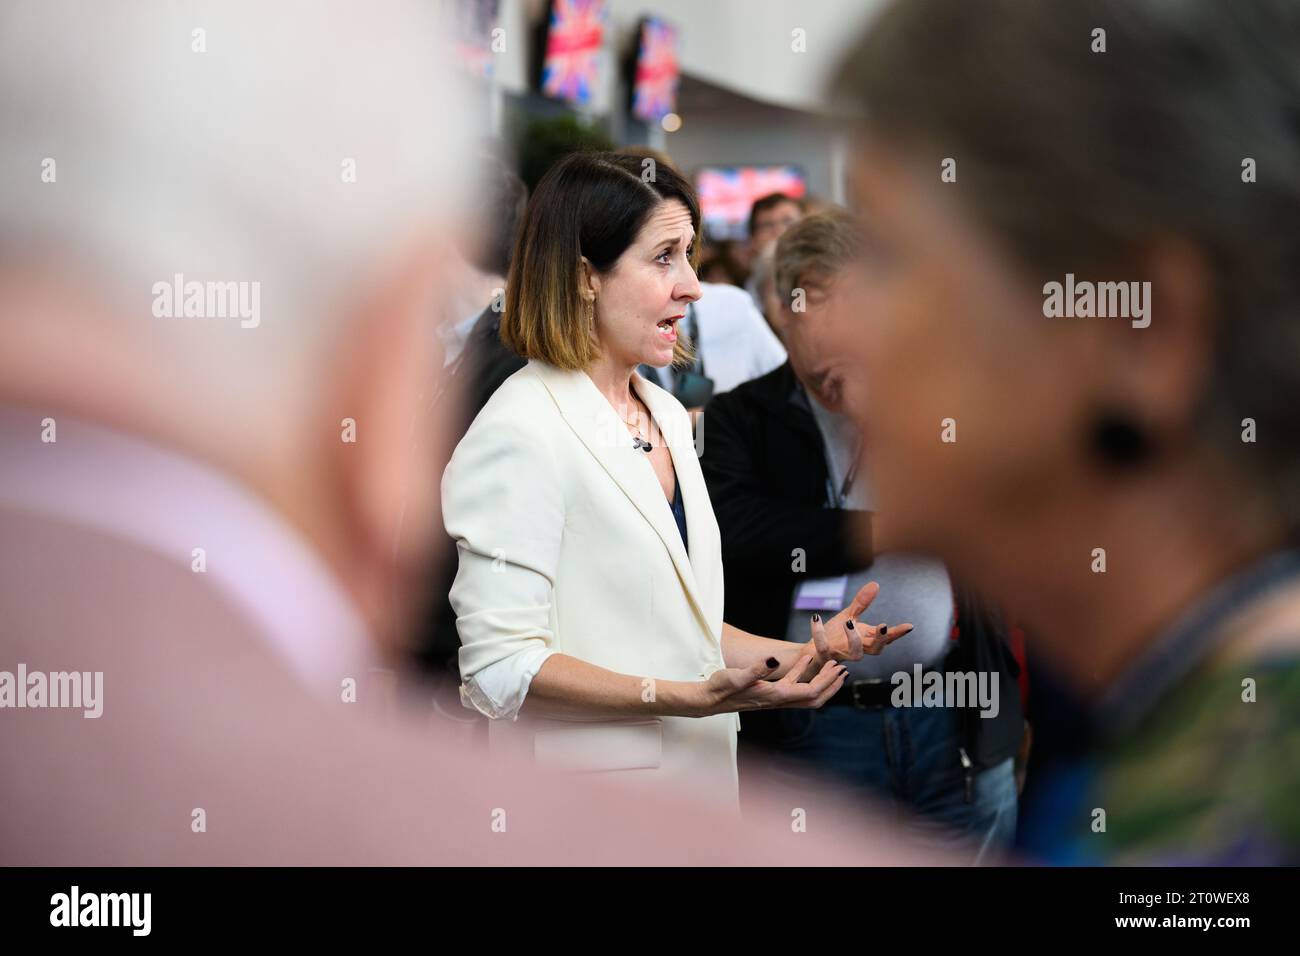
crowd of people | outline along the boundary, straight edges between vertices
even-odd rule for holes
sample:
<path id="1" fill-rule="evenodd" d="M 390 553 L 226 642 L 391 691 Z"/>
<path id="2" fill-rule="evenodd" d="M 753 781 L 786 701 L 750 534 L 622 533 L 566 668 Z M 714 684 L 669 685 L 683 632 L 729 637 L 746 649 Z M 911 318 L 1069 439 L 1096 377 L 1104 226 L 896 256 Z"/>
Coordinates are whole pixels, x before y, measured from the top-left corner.
<path id="1" fill-rule="evenodd" d="M 89 719 L 12 688 L 0 741 L 0 863 L 257 863 L 1264 863 L 1300 863 L 1300 541 L 1300 66 L 1300 14 L 1283 0 L 1031 4 L 1013 0 L 897 0 L 877 17 L 827 88 L 855 134 L 845 205 L 772 194 L 753 203 L 747 243 L 712 244 L 689 176 L 665 153 L 640 147 L 556 155 L 530 191 L 501 147 L 463 156 L 461 103 L 443 94 L 436 18 L 422 7 L 319 4 L 306 14 L 234 2 L 211 12 L 209 31 L 239 40 L 217 60 L 195 60 L 184 10 L 77 10 L 86 41 L 72 48 L 50 3 L 8 4 L 0 36 L 7 204 L 0 281 L 8 307 L 0 365 L 1 671 L 100 674 L 102 715 Z M 1150 284 L 1146 324 L 1100 312 L 1050 318 L 1044 288 L 1065 280 Z M 251 324 L 211 308 L 213 283 L 252 284 L 264 310 Z M 140 290 L 194 278 L 196 310 L 159 311 Z"/>
<path id="2" fill-rule="evenodd" d="M 1178 27 L 1153 10 L 1135 21 L 1103 84 L 1090 49 L 1071 46 L 1092 17 L 998 5 L 1023 40 L 1025 64 L 1057 98 L 1019 111 L 1020 86 L 994 76 L 968 81 L 998 41 L 968 7 L 901 3 L 884 16 L 842 74 L 837 92 L 868 110 L 850 211 L 774 193 L 753 203 L 748 244 L 709 247 L 695 202 L 670 161 L 636 150 L 560 161 L 528 205 L 491 347 L 512 352 L 507 384 L 467 372 L 482 401 L 443 481 L 445 525 L 460 550 L 445 622 L 457 625 L 461 694 L 505 736 L 567 734 L 569 747 L 628 781 L 662 775 L 729 796 L 735 753 L 700 730 L 700 713 L 739 712 L 740 753 L 753 781 L 831 779 L 885 810 L 916 843 L 982 862 L 1016 848 L 1048 860 L 1278 861 L 1294 855 L 1296 818 L 1271 801 L 1259 752 L 1282 758 L 1293 720 L 1294 626 L 1297 562 L 1289 507 L 1295 421 L 1276 396 L 1295 388 L 1294 375 L 1266 358 L 1263 342 L 1294 344 L 1294 288 L 1280 256 L 1247 269 L 1231 231 L 1297 212 L 1293 177 L 1282 172 L 1267 201 L 1220 155 L 1195 152 L 1201 128 L 1175 119 L 1190 90 L 1176 57 L 1190 19 L 1218 68 L 1296 81 L 1271 58 L 1247 65 L 1256 17 L 1295 23 L 1269 6 L 1239 15 L 1180 9 Z M 1165 328 L 1151 335 L 1135 300 L 1130 323 L 1049 324 L 1037 290 L 1066 275 L 1152 285 Z M 1295 150 L 1266 101 L 1235 115 L 1232 141 Z M 703 712 L 694 697 L 640 700 L 642 678 L 715 684 L 729 675 Z M 1251 796 L 1199 763 L 1175 774 L 1176 761 L 1209 748 L 1251 781 Z M 1105 144 L 1073 150 L 1059 102 L 1077 104 Z M 1247 607 L 1272 607 L 1265 650 L 1232 629 Z M 901 95 L 891 80 L 923 60 L 944 63 L 938 78 Z M 927 706 L 899 678 L 972 693 Z M 681 418 L 664 390 L 689 412 L 694 441 L 653 436 Z M 1184 197 L 1159 177 L 1175 160 L 1192 169 Z M 1258 415 L 1269 416 L 1273 452 L 1251 448 Z M 1130 137 L 1138 115 L 1162 116 L 1158 137 Z M 1241 701 L 1226 732 L 1208 716 L 1234 696 Z M 957 56 L 946 29 L 967 21 L 972 35 Z M 1212 721 L 1198 729 L 1171 726 L 1169 711 Z M 1189 220 L 1194 194 L 1220 214 Z M 786 695 L 795 670 L 812 701 Z M 732 322 L 714 318 L 724 301 L 736 303 Z M 675 750 L 709 761 L 710 778 Z M 768 350 L 759 318 L 781 343 Z M 1294 253 L 1294 234 L 1269 234 Z M 1267 398 L 1258 376 L 1276 369 Z"/>
<path id="3" fill-rule="evenodd" d="M 691 501 L 666 479 L 662 515 L 692 505 L 712 510 L 720 535 L 725 619 L 746 631 L 798 644 L 809 641 L 812 607 L 837 611 L 866 586 L 881 593 L 871 613 L 916 627 L 915 637 L 855 661 L 820 709 L 764 706 L 744 720 L 740 749 L 760 780 L 767 757 L 801 761 L 785 781 L 810 773 L 834 779 L 872 803 L 885 802 L 922 841 L 977 860 L 994 858 L 1012 846 L 1016 819 L 1014 761 L 1025 737 L 1016 661 L 1006 629 L 967 594 L 961 607 L 943 564 L 930 558 L 871 551 L 872 501 L 856 465 L 862 444 L 845 409 L 844 366 L 837 340 L 853 323 L 855 266 L 863 252 L 858 226 L 848 211 L 824 204 L 809 216 L 802 201 L 778 192 L 756 200 L 750 216 L 750 259 L 757 267 L 743 286 L 694 280 L 705 269 L 688 254 L 700 219 L 689 190 L 666 153 L 633 148 L 558 160 L 553 180 L 606 170 L 651 204 L 629 209 L 608 197 L 583 205 L 592 181 L 534 202 L 532 234 L 519 235 L 525 216 L 522 181 L 498 162 L 486 209 L 510 211 L 491 220 L 502 230 L 486 246 L 501 255 L 481 271 L 513 278 L 513 295 L 494 289 L 448 358 L 452 379 L 471 400 L 461 417 L 467 432 L 500 388 L 532 360 L 563 368 L 568 356 L 542 348 L 549 305 L 537 305 L 536 334 L 503 341 L 506 301 L 519 310 L 562 265 L 544 260 L 549 249 L 592 248 L 585 231 L 626 220 L 630 230 L 670 197 L 691 212 L 681 283 L 667 298 L 682 302 L 680 328 L 694 348 L 686 361 L 636 362 L 637 375 L 671 393 L 690 414 L 705 501 Z M 601 651 L 558 636 L 593 632 L 607 645 L 599 620 L 564 619 L 563 585 L 572 578 L 586 587 L 593 570 L 531 563 L 535 592 L 517 593 L 504 566 L 521 526 L 538 536 L 547 517 L 557 522 L 551 556 L 563 551 L 569 508 L 593 495 L 562 467 L 558 481 L 566 505 L 536 499 L 548 462 L 515 456 L 533 450 L 545 426 L 528 419 L 527 410 L 549 410 L 538 394 L 524 393 L 513 408 L 499 399 L 481 425 L 498 416 L 525 432 L 473 453 L 464 447 L 449 492 L 471 489 L 483 514 L 463 519 L 457 498 L 448 498 L 449 554 L 430 627 L 426 661 L 487 719 L 516 721 L 524 701 L 546 694 L 542 662 L 558 651 L 592 661 Z M 932 674 L 974 665 L 992 659 L 1008 696 L 993 720 L 969 719 L 971 708 L 895 708 L 890 675 L 920 665 Z M 648 556 L 625 541 L 584 540 L 578 557 L 619 563 L 621 580 L 644 580 Z M 626 621 L 625 630 L 662 641 L 664 600 L 655 615 Z M 502 601 L 516 614 L 527 605 L 537 608 L 537 619 L 477 626 Z M 487 646 L 492 665 L 507 660 L 513 677 L 493 694 L 480 666 Z M 571 223 L 578 235 L 558 235 L 541 217 L 571 208 L 592 221 Z M 625 248 L 602 256 L 596 272 L 627 271 Z M 631 672 L 667 676 L 661 649 Z M 697 583 L 707 571 L 698 547 L 687 562 Z M 578 672 L 569 685 L 596 688 L 601 676 Z M 609 582 L 598 594 L 637 606 Z M 968 637 L 959 643 L 952 635 L 964 610 Z M 497 558 L 475 576 L 474 555 Z M 653 186 L 636 186 L 646 168 L 654 168 Z M 563 452 L 580 463 L 589 457 L 581 446 Z M 510 249 L 528 257 L 511 274 Z M 633 404 L 627 393 L 610 404 L 625 411 Z M 541 442 L 555 453 L 563 445 L 555 435 Z M 597 309 L 592 294 L 597 335 L 607 321 Z M 589 357 L 576 369 L 594 380 Z M 807 603 L 821 589 L 832 603 Z M 583 614 L 598 601 L 583 593 Z M 646 427 L 663 429 L 658 416 L 650 415 Z M 499 486 L 490 476 L 503 471 L 508 483 Z M 480 530 L 475 519 L 499 526 Z"/>

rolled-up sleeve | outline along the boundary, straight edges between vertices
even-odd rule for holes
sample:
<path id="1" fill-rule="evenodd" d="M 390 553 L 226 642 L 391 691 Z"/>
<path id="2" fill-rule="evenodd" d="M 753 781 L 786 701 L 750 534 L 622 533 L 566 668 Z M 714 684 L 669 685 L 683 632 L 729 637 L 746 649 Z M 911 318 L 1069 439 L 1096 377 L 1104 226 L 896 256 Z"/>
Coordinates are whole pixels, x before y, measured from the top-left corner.
<path id="1" fill-rule="evenodd" d="M 555 636 L 550 626 L 550 614 L 565 518 L 563 497 L 549 444 L 512 423 L 478 420 L 458 446 L 444 474 L 442 486 L 444 524 L 449 535 L 457 541 L 458 569 L 450 594 L 462 647 L 459 653 L 462 703 L 492 718 L 516 718 L 532 680 L 546 658 L 555 652 Z"/>

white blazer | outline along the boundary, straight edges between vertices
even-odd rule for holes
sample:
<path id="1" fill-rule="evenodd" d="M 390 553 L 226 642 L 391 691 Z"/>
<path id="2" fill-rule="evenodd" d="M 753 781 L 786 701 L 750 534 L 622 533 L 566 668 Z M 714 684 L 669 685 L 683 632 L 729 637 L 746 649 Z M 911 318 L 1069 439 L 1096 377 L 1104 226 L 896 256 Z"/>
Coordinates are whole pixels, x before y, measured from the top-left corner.
<path id="1" fill-rule="evenodd" d="M 688 412 L 669 393 L 634 374 L 633 384 L 669 445 L 686 512 L 689 555 L 651 463 L 633 444 L 625 425 L 585 372 L 564 371 L 535 359 L 508 379 L 484 407 L 453 454 L 441 484 L 447 533 L 458 541 L 459 569 L 449 597 L 457 615 L 463 702 L 493 717 L 512 717 L 544 657 L 557 651 L 616 672 L 652 679 L 701 681 L 722 666 L 723 573 L 719 532 L 692 439 Z M 529 716 L 491 721 L 489 739 L 492 750 L 527 754 L 541 766 L 578 771 L 616 773 L 622 781 L 668 785 L 733 806 L 737 803 L 736 744 L 739 716 L 730 713 L 701 718 L 667 717 L 568 720 Z"/>

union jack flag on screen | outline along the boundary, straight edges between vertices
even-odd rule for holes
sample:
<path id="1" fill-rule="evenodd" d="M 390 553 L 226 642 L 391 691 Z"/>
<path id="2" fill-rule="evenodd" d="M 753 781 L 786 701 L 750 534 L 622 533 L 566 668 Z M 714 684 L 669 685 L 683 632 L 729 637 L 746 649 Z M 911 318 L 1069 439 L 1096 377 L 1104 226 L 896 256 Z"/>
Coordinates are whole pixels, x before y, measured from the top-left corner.
<path id="1" fill-rule="evenodd" d="M 706 227 L 714 238 L 744 238 L 750 209 L 756 199 L 771 193 L 782 192 L 794 198 L 804 197 L 807 187 L 805 177 L 797 166 L 705 167 L 696 174 L 696 184 Z"/>
<path id="2" fill-rule="evenodd" d="M 644 122 L 658 122 L 667 114 L 674 111 L 680 74 L 677 52 L 677 31 L 675 27 L 655 18 L 649 18 L 643 21 L 634 84 L 633 115 Z"/>
<path id="3" fill-rule="evenodd" d="M 589 105 L 600 74 L 602 45 L 606 12 L 605 0 L 553 0 L 542 77 L 542 92 L 575 105 Z"/>

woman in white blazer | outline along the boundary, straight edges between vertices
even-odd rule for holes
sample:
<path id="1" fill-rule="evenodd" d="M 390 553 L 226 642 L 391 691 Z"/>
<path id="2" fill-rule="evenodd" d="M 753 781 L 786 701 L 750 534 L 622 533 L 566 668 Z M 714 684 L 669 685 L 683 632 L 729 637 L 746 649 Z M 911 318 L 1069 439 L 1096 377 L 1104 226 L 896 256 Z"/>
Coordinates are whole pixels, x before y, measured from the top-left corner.
<path id="1" fill-rule="evenodd" d="M 635 373 L 640 363 L 661 367 L 690 360 L 675 325 L 700 292 L 692 262 L 700 209 L 691 188 L 674 170 L 640 158 L 587 152 L 563 159 L 540 183 L 524 217 L 507 287 L 502 337 L 529 362 L 494 393 L 454 452 L 442 482 L 445 528 L 458 543 L 459 569 L 450 595 L 461 641 L 462 701 L 490 718 L 491 748 L 525 753 L 543 767 L 614 774 L 631 783 L 666 784 L 734 806 L 737 800 L 736 734 L 742 709 L 819 706 L 841 686 L 845 669 L 837 662 L 877 652 L 911 626 L 853 626 L 876 592 L 870 584 L 835 619 L 813 622 L 814 640 L 805 645 L 754 636 L 723 623 L 721 539 L 698 462 L 688 413 L 674 397 Z"/>

